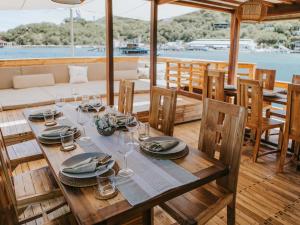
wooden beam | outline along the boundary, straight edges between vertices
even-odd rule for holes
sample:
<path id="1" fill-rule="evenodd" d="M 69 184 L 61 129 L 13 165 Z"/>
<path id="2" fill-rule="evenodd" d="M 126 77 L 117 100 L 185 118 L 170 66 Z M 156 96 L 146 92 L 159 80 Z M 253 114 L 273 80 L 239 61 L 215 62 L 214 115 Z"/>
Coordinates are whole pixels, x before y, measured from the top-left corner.
<path id="1" fill-rule="evenodd" d="M 151 11 L 150 38 L 150 86 L 152 89 L 152 86 L 156 86 L 157 78 L 157 32 L 158 12 L 158 0 L 151 0 Z"/>
<path id="2" fill-rule="evenodd" d="M 293 4 L 278 4 L 273 7 L 272 7 L 268 9 L 268 16 L 276 16 L 274 15 L 282 16 L 284 14 L 292 14 L 299 13 L 300 11 L 300 5 L 299 3 L 295 3 Z"/>
<path id="3" fill-rule="evenodd" d="M 114 105 L 114 68 L 113 47 L 113 13 L 112 0 L 106 0 L 106 84 L 107 90 L 106 88 L 107 96 L 107 104 L 110 105 Z"/>
<path id="4" fill-rule="evenodd" d="M 230 52 L 229 56 L 228 75 L 228 84 L 234 84 L 236 80 L 237 69 L 238 61 L 239 44 L 240 38 L 240 22 L 237 18 L 236 12 L 231 14 L 231 23 L 230 42 Z"/>
<path id="5" fill-rule="evenodd" d="M 176 2 L 178 0 L 158 0 L 158 2 L 156 3 L 161 4 L 169 4 L 173 2 Z"/>
<path id="6" fill-rule="evenodd" d="M 216 11 L 228 13 L 231 13 L 235 10 L 226 8 L 218 7 L 213 5 L 203 4 L 199 2 L 199 3 L 183 1 L 177 1 L 172 3 L 171 4 L 184 6 L 198 8 L 202 9 L 206 9 Z"/>

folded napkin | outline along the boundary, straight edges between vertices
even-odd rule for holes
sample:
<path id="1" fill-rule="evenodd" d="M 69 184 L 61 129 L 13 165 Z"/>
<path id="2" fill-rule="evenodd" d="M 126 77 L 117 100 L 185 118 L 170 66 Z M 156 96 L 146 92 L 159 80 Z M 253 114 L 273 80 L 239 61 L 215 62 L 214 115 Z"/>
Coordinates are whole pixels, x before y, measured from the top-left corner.
<path id="1" fill-rule="evenodd" d="M 44 116 L 43 113 L 47 110 L 36 110 L 38 111 L 31 112 L 29 116 L 32 117 L 43 117 Z M 55 114 L 55 111 L 54 112 Z"/>
<path id="2" fill-rule="evenodd" d="M 68 173 L 77 174 L 94 172 L 97 170 L 101 170 L 106 169 L 110 161 L 105 162 L 101 164 L 101 162 L 99 162 L 99 158 L 95 157 L 91 157 L 87 159 L 73 165 L 72 166 L 63 168 L 62 171 Z"/>
<path id="3" fill-rule="evenodd" d="M 60 137 L 61 134 L 67 134 L 72 132 L 76 132 L 77 129 L 75 128 L 73 128 L 69 126 L 63 126 L 65 127 L 60 127 L 57 129 L 52 130 L 48 131 L 44 131 L 41 136 L 47 138 L 51 138 Z"/>
<path id="4" fill-rule="evenodd" d="M 116 122 L 118 126 L 125 126 L 126 122 L 126 116 L 116 116 Z"/>
<path id="5" fill-rule="evenodd" d="M 179 141 L 173 140 L 166 140 L 164 141 L 160 141 L 146 142 L 142 144 L 142 147 L 144 147 L 150 150 L 150 151 L 157 152 L 166 151 L 171 149 L 175 147 L 179 144 Z"/>
<path id="6" fill-rule="evenodd" d="M 66 167 L 62 169 L 63 172 L 76 174 L 92 172 L 96 171 L 98 163 L 98 160 L 95 158 L 89 158 L 85 160 L 74 165 L 70 167 Z"/>

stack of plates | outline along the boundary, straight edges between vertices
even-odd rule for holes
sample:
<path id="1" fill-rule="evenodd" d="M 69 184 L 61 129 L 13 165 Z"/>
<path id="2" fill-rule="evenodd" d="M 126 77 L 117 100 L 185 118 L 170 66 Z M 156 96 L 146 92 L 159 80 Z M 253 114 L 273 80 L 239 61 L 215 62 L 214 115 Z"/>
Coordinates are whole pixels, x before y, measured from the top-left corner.
<path id="1" fill-rule="evenodd" d="M 60 135 L 51 137 L 45 137 L 41 135 L 41 136 L 38 137 L 39 142 L 43 144 L 49 145 L 56 144 L 61 144 L 61 139 Z M 65 128 L 67 126 L 63 126 L 59 125 L 59 126 L 50 127 L 45 129 L 44 132 L 54 131 L 56 130 Z M 75 130 L 74 138 L 78 138 L 80 135 L 80 130 L 78 129 Z"/>
<path id="2" fill-rule="evenodd" d="M 35 122 L 36 120 L 36 122 L 40 121 L 44 121 L 44 118 L 43 111 L 35 111 L 37 112 L 32 112 L 32 114 L 30 114 L 28 118 L 29 120 Z M 55 117 L 59 117 L 61 114 L 61 113 L 55 110 L 53 110 L 54 114 Z"/>
<path id="3" fill-rule="evenodd" d="M 126 122 L 126 116 L 121 115 L 117 116 L 119 115 L 116 116 L 117 130 L 127 130 L 126 125 L 125 126 Z"/>
<path id="4" fill-rule="evenodd" d="M 237 90 L 237 87 L 234 85 L 225 85 L 224 88 L 226 90 Z"/>
<path id="5" fill-rule="evenodd" d="M 79 107 L 79 108 L 84 110 L 85 111 L 92 112 L 96 112 L 96 109 L 92 106 L 94 105 L 88 104 L 90 105 L 80 106 Z M 105 110 L 105 106 L 102 106 L 100 110 L 100 111 L 104 111 Z"/>
<path id="6" fill-rule="evenodd" d="M 162 151 L 156 152 L 158 151 L 152 151 L 148 148 L 143 148 L 143 145 L 141 145 L 141 151 L 150 156 L 160 159 L 178 159 L 183 157 L 187 155 L 189 151 L 188 147 L 185 143 L 178 139 L 174 137 L 167 136 L 164 136 L 160 137 L 152 137 L 147 139 L 144 143 L 149 143 L 157 141 L 178 141 L 179 143 L 174 147 L 168 150 Z"/>
<path id="7" fill-rule="evenodd" d="M 277 97 L 277 92 L 269 90 L 263 90 L 263 96 L 268 97 Z"/>
<path id="8" fill-rule="evenodd" d="M 114 160 L 110 160 L 105 169 L 99 171 L 99 170 L 92 172 L 83 173 L 77 174 L 62 172 L 63 168 L 70 167 L 87 159 L 93 157 L 103 157 L 107 154 L 104 153 L 98 152 L 92 152 L 88 153 L 84 153 L 73 156 L 63 162 L 59 173 L 59 177 L 61 182 L 66 185 L 74 187 L 86 187 L 93 186 L 97 184 L 96 176 L 98 175 L 105 174 L 109 169 L 113 168 L 116 172 L 118 171 L 118 167 L 115 161 Z"/>

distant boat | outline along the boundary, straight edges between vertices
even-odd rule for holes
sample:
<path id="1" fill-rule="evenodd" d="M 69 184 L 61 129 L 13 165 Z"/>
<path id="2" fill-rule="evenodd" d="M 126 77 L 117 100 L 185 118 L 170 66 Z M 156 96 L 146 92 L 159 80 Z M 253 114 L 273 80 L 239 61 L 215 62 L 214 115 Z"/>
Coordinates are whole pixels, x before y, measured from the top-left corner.
<path id="1" fill-rule="evenodd" d="M 139 47 L 138 44 L 127 44 L 127 47 L 123 47 L 119 48 L 119 49 L 121 53 L 121 54 L 128 55 L 141 55 L 148 54 L 149 50 L 145 48 Z"/>

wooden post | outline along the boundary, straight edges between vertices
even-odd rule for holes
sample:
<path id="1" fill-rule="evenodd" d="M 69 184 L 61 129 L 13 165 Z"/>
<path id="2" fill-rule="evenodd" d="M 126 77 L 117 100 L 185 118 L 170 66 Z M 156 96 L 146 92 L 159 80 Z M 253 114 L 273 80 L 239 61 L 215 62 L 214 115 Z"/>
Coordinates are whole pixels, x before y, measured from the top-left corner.
<path id="1" fill-rule="evenodd" d="M 156 86 L 157 78 L 157 29 L 158 11 L 158 7 L 157 0 L 151 0 L 151 14 L 150 41 L 150 88 L 152 88 L 152 86 Z"/>
<path id="2" fill-rule="evenodd" d="M 231 24 L 230 43 L 230 52 L 229 56 L 228 75 L 228 84 L 235 84 L 236 82 L 236 77 L 238 62 L 239 43 L 240 39 L 240 22 L 237 18 L 236 13 L 235 11 L 231 16 Z"/>
<path id="3" fill-rule="evenodd" d="M 113 15 L 112 0 L 106 0 L 106 83 L 107 91 L 106 89 L 107 99 L 107 104 L 110 105 L 114 105 L 114 70 L 113 41 Z"/>

